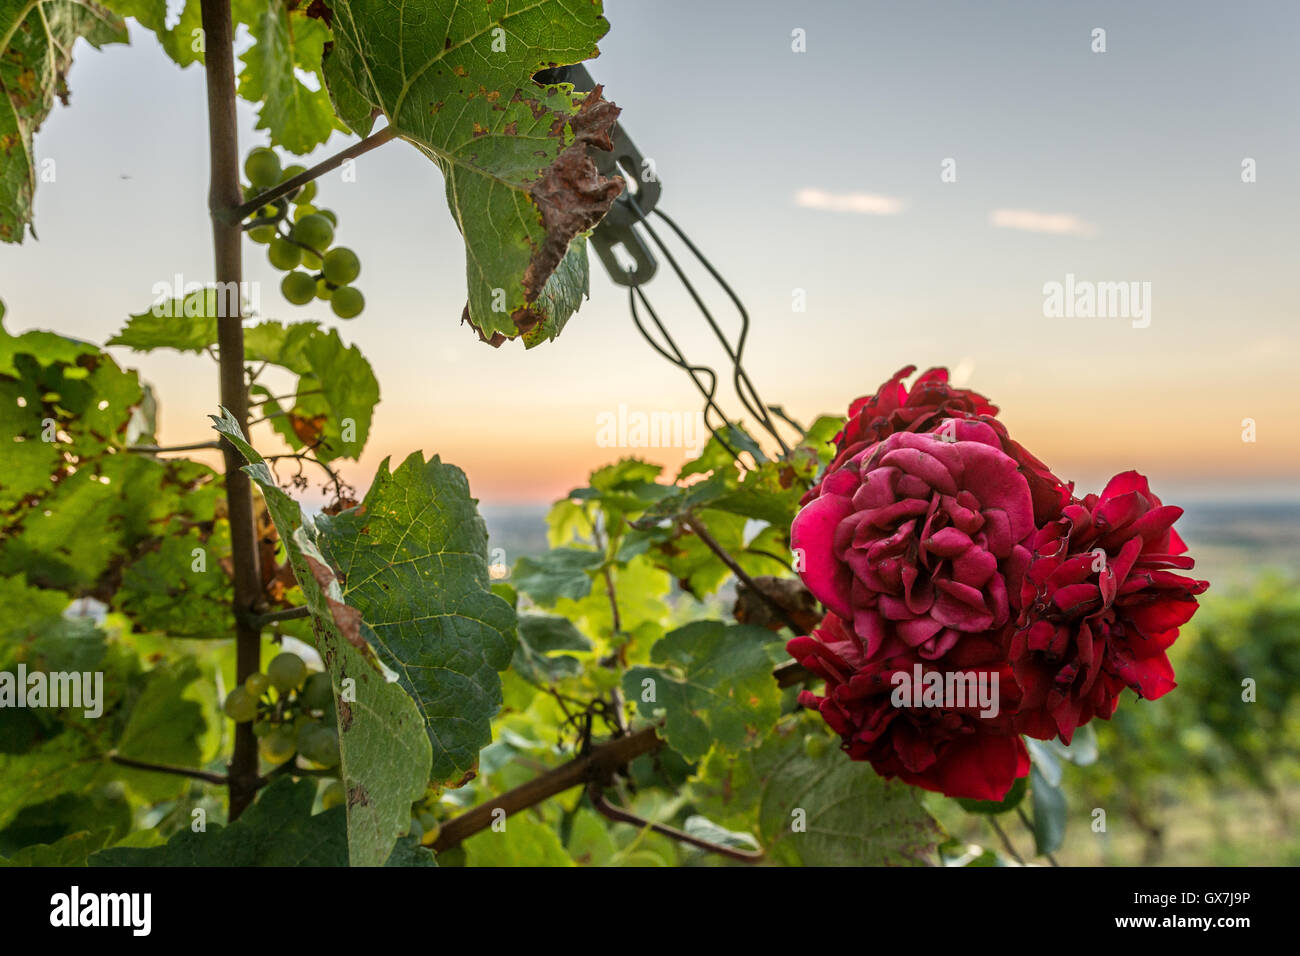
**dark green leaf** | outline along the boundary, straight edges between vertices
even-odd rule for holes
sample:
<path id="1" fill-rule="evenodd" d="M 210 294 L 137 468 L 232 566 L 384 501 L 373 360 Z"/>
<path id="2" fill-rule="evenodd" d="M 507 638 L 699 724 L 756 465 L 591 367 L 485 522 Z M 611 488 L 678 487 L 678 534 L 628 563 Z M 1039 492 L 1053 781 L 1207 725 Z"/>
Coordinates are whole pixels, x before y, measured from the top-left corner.
<path id="1" fill-rule="evenodd" d="M 491 590 L 487 561 L 487 531 L 462 471 L 435 456 L 427 463 L 415 452 L 390 474 L 388 460 L 381 464 L 362 505 L 337 515 L 318 517 L 319 544 L 327 561 L 339 572 L 345 602 L 361 612 L 364 637 L 416 703 L 433 746 L 432 777 L 435 782 L 453 781 L 473 769 L 479 750 L 491 741 L 490 721 L 501 705 L 500 672 L 508 667 L 514 648 L 515 611 Z"/>
<path id="2" fill-rule="evenodd" d="M 204 833 L 183 829 L 162 846 L 146 848 L 116 847 L 99 851 L 88 858 L 91 867 L 180 866 L 231 867 L 264 866 L 347 866 L 349 849 L 344 810 L 338 807 L 312 816 L 311 812 L 316 792 L 316 782 L 306 779 L 294 781 L 286 777 L 277 780 L 261 791 L 256 802 L 234 823 L 226 827 L 210 822 Z"/>
<path id="3" fill-rule="evenodd" d="M 601 178 L 586 154 L 587 145 L 604 141 L 618 111 L 595 95 L 575 94 L 568 85 L 540 86 L 532 77 L 543 68 L 579 62 L 597 54 L 596 42 L 608 28 L 599 4 L 544 0 L 524 5 L 461 4 L 453 0 L 433 0 L 397 6 L 385 0 L 336 0 L 332 3 L 335 46 L 325 59 L 325 77 L 340 117 L 358 134 L 368 134 L 378 110 L 396 130 L 443 169 L 449 206 L 462 232 L 467 251 L 468 321 L 493 343 L 522 334 L 528 346 L 554 338 L 587 291 L 588 269 L 583 235 L 603 216 L 619 191 L 617 183 Z"/>
<path id="4" fill-rule="evenodd" d="M 650 659 L 661 667 L 632 667 L 623 675 L 623 690 L 628 701 L 637 703 L 643 717 L 652 718 L 662 711 L 666 719 L 664 733 L 669 744 L 689 760 L 704 756 L 714 744 L 732 751 L 756 745 L 775 722 L 780 713 L 780 691 L 771 677 L 771 658 L 767 650 L 773 635 L 764 629 L 741 625 L 729 626 L 713 621 L 698 621 L 671 632 L 655 644 Z"/>

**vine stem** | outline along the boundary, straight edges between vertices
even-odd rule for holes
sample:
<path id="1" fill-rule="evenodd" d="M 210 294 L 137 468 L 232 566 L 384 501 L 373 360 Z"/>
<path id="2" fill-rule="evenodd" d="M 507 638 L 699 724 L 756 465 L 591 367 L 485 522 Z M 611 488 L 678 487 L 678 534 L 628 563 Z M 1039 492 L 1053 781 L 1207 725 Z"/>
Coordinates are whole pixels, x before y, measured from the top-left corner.
<path id="1" fill-rule="evenodd" d="M 359 142 L 303 172 L 271 188 L 247 201 L 241 203 L 242 193 L 222 214 L 229 222 L 238 223 L 259 209 L 270 204 L 346 162 L 398 137 L 395 127 L 388 126 L 383 129 L 366 137 Z"/>
<path id="2" fill-rule="evenodd" d="M 804 630 L 784 606 L 762 589 L 728 552 L 720 544 L 694 515 L 687 512 L 684 522 L 700 539 L 736 576 L 740 581 L 750 588 L 766 603 L 770 606 L 777 615 L 795 635 L 801 635 Z"/>
<path id="3" fill-rule="evenodd" d="M 229 779 L 224 775 L 198 769 L 156 764 L 136 760 L 121 756 L 115 753 L 110 753 L 105 756 L 112 762 L 122 766 L 145 771 L 182 776 L 218 785 L 226 785 Z"/>
<path id="4" fill-rule="evenodd" d="M 651 726 L 593 747 L 586 755 L 574 759 L 456 817 L 443 824 L 432 848 L 438 853 L 457 845 L 472 835 L 492 826 L 495 820 L 526 809 L 576 786 L 604 780 L 617 769 L 639 756 L 656 752 L 664 745 L 655 728 Z"/>
<path id="5" fill-rule="evenodd" d="M 672 827 L 648 820 L 610 803 L 597 785 L 591 785 L 588 796 L 596 810 L 608 819 L 629 824 L 641 828 L 645 828 L 675 840 L 718 855 L 742 862 L 759 862 L 765 857 L 761 850 L 745 850 L 704 840 Z"/>
<path id="6" fill-rule="evenodd" d="M 242 280 L 240 219 L 229 214 L 242 200 L 238 147 L 232 17 L 229 0 L 201 0 L 201 20 L 206 40 L 205 69 L 209 133 L 210 169 L 209 209 L 212 222 L 216 282 L 238 285 Z M 250 478 L 242 470 L 239 451 L 226 440 L 222 444 L 234 574 L 234 608 L 236 623 L 236 680 L 241 683 L 260 668 L 260 630 L 250 615 L 257 613 L 261 592 Z M 218 317 L 218 340 L 221 404 L 247 434 L 248 402 L 241 307 L 236 298 L 234 314 Z M 229 820 L 234 821 L 253 800 L 259 782 L 257 744 L 251 722 L 237 723 L 229 772 Z"/>

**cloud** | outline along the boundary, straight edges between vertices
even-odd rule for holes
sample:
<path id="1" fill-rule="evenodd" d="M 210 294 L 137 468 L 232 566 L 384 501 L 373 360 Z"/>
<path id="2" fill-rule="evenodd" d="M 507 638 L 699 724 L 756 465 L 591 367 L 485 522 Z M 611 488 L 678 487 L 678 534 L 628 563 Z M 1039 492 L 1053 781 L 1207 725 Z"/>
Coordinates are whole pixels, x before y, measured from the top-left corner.
<path id="1" fill-rule="evenodd" d="M 1098 232 L 1094 225 L 1086 222 L 1071 214 L 1059 213 L 1046 213 L 1032 210 L 996 209 L 990 213 L 989 222 L 994 227 L 1014 229 L 1029 232 L 1063 235 L 1073 235 L 1090 238 Z"/>
<path id="2" fill-rule="evenodd" d="M 798 190 L 795 198 L 796 204 L 802 207 L 837 212 L 845 212 L 869 215 L 897 215 L 903 208 L 904 204 L 902 200 L 891 197 L 862 193 L 852 193 L 836 194 L 810 188 Z"/>

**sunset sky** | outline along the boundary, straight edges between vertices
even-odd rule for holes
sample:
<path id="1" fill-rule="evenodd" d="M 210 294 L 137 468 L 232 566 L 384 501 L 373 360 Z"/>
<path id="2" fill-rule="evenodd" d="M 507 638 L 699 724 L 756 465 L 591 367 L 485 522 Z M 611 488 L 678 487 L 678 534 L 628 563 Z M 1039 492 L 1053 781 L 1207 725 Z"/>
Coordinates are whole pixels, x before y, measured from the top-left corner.
<path id="1" fill-rule="evenodd" d="M 843 408 L 905 365 L 945 365 L 1000 406 L 1011 433 L 1064 476 L 1093 491 L 1112 473 L 1136 467 L 1172 494 L 1296 494 L 1300 454 L 1296 361 L 1300 65 L 1296 50 L 1300 7 L 1284 3 L 1000 3 L 714 2 L 606 0 L 611 29 L 590 69 L 663 180 L 663 203 L 733 284 L 752 312 L 747 367 L 763 398 L 803 420 Z M 601 448 L 596 419 L 617 410 L 693 414 L 700 406 L 690 381 L 652 352 L 632 327 L 624 291 L 607 280 L 594 256 L 591 297 L 557 341 L 526 352 L 519 342 L 493 350 L 458 323 L 465 295 L 463 244 L 445 205 L 439 171 L 411 147 L 395 143 L 361 158 L 355 184 L 325 176 L 316 202 L 340 215 L 339 240 L 360 254 L 367 311 L 354 322 L 338 322 L 326 308 L 289 306 L 260 245 L 245 244 L 246 277 L 260 283 L 263 316 L 333 324 L 373 362 L 383 393 L 368 449 L 344 474 L 363 488 L 382 458 L 421 449 L 465 468 L 475 495 L 492 504 L 551 500 L 583 481 L 589 469 L 629 453 L 680 465 L 680 450 Z M 37 188 L 35 241 L 0 250 L 0 287 L 10 332 L 40 326 L 101 343 L 150 302 L 157 281 L 212 279 L 202 68 L 177 69 L 147 32 L 132 28 L 133 47 L 79 48 L 70 77 L 71 106 L 57 108 L 36 139 L 37 159 L 55 158 L 58 178 Z M 140 369 L 162 396 L 164 443 L 205 440 L 217 393 L 215 366 L 204 357 L 116 352 L 120 362 Z M 1087 281 L 1151 283 L 1150 325 L 1122 317 L 1046 317 L 1044 284 Z M 722 368 L 721 351 L 665 268 L 647 292 L 691 358 Z M 241 150 L 266 141 L 241 103 Z M 721 319 L 735 331 L 735 314 L 704 280 Z M 354 141 L 337 134 L 308 164 Z M 1106 53 L 1092 52 L 1094 28 L 1106 30 Z M 794 29 L 806 31 L 806 52 L 791 51 Z M 1257 442 L 1242 441 L 1243 419 L 1254 419 Z M 955 160 L 956 182 L 940 181 L 945 159 Z M 1257 182 L 1241 181 L 1246 158 L 1254 160 Z M 805 291 L 807 311 L 793 311 L 794 289 Z"/>

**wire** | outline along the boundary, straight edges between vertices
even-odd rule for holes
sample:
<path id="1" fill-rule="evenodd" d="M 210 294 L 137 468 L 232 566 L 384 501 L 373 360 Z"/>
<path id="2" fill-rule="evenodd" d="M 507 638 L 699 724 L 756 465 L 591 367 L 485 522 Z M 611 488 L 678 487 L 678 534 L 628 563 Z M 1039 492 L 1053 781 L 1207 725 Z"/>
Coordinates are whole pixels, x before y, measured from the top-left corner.
<path id="1" fill-rule="evenodd" d="M 739 312 L 741 320 L 741 330 L 734 349 L 673 254 L 648 221 L 648 217 L 632 195 L 626 199 L 640 218 L 639 222 L 646 230 L 692 298 L 726 352 L 733 365 L 733 381 L 738 397 L 747 410 L 779 445 L 783 456 L 790 455 L 790 449 L 778 431 L 742 363 L 750 322 L 748 313 L 739 297 L 714 266 L 671 217 L 656 207 L 652 212 L 661 218 L 726 293 Z M 685 368 L 684 359 L 679 364 Z"/>

